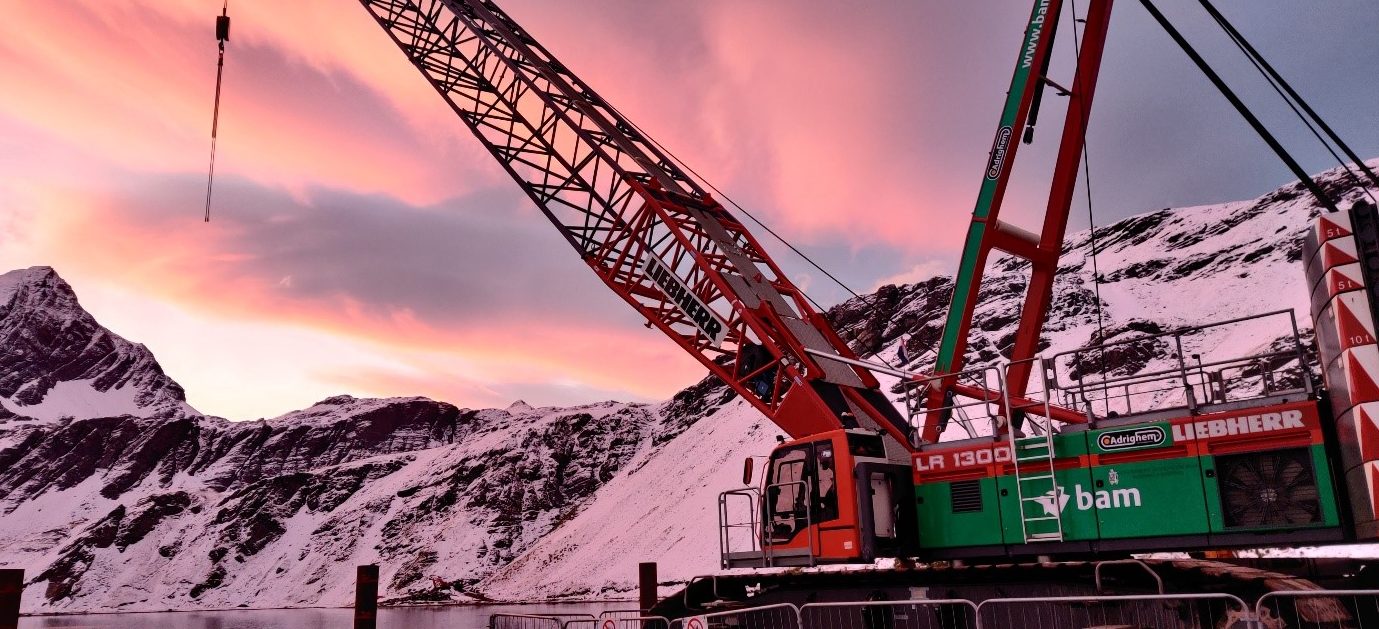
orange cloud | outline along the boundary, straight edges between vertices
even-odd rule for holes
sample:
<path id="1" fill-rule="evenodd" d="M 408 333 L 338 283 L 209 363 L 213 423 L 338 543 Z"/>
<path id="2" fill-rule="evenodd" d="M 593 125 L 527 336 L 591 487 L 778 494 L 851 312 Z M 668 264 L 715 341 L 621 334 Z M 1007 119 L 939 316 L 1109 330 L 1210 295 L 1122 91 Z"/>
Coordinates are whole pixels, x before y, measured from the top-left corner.
<path id="1" fill-rule="evenodd" d="M 209 319 L 297 327 L 353 341 L 374 355 L 390 357 L 375 365 L 350 364 L 350 371 L 326 371 L 317 376 L 342 386 L 365 385 L 358 393 L 410 395 L 426 392 L 463 405 L 492 405 L 526 395 L 541 403 L 560 401 L 589 401 L 594 393 L 646 400 L 660 399 L 703 376 L 704 368 L 656 332 L 643 329 L 631 309 L 618 310 L 622 315 L 603 322 L 602 312 L 617 299 L 610 291 L 589 295 L 595 307 L 570 302 L 568 312 L 518 311 L 497 303 L 490 312 L 482 306 L 452 318 L 439 318 L 434 309 L 424 317 L 406 303 L 369 302 L 343 288 L 306 294 L 294 287 L 296 267 L 265 265 L 265 251 L 254 248 L 265 232 L 293 219 L 276 215 L 264 222 L 228 219 L 192 224 L 170 212 L 139 210 L 128 198 L 87 196 L 79 192 L 52 190 L 43 207 L 62 209 L 37 215 L 47 252 L 59 272 L 75 277 L 98 277 L 155 300 L 173 303 Z M 563 283 L 589 274 L 574 256 L 561 256 L 570 262 L 545 281 Z M 207 344 L 206 356 L 214 361 L 217 340 L 214 335 L 182 341 Z M 419 286 L 413 296 L 421 300 L 432 287 Z M 531 294 L 551 291 L 551 286 L 530 286 Z M 391 283 L 409 283 L 410 277 L 393 277 Z M 456 234 L 456 246 L 463 246 L 463 234 Z M 545 392 L 547 399 L 535 398 L 535 391 Z M 264 358 L 291 361 L 291 356 Z M 286 245 L 310 247 L 306 242 Z"/>

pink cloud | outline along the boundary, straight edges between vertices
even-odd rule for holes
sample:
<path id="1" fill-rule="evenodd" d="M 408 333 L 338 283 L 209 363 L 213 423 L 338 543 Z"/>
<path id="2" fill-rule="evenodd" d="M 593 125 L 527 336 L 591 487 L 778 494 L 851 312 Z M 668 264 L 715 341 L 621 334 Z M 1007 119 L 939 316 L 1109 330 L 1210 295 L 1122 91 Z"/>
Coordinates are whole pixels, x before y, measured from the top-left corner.
<path id="1" fill-rule="evenodd" d="M 589 390 L 659 398 L 700 377 L 704 369 L 640 322 L 572 258 L 548 225 L 540 224 L 529 204 L 363 9 L 341 0 L 234 4 L 222 116 L 216 222 L 194 223 L 200 209 L 215 58 L 211 24 L 219 3 L 196 0 L 93 1 L 19 4 L 0 28 L 0 136 L 19 129 L 33 146 L 0 181 L 0 193 L 22 196 L 30 207 L 23 225 L 43 263 L 93 276 L 209 316 L 308 328 L 378 348 L 404 365 L 359 369 L 392 393 L 409 383 L 458 396 L 504 395 L 503 383 L 575 383 Z M 514 3 L 511 13 L 628 116 L 796 241 L 924 251 L 955 250 L 976 181 L 946 179 L 927 151 L 909 148 L 928 112 L 918 110 L 922 95 L 892 78 L 912 69 L 910 59 L 887 49 L 921 50 L 879 12 L 842 10 L 792 11 L 790 5 L 707 3 L 668 5 L 609 2 L 593 20 L 585 3 Z M 427 214 L 472 219 L 371 240 L 388 223 Z M 483 305 L 436 299 L 437 286 L 461 286 L 494 300 Z M 447 251 L 485 251 L 462 266 L 444 255 L 408 257 L 420 250 Z M 579 308 L 554 316 L 550 309 L 570 292 Z M 550 279 L 565 263 L 587 283 Z M 430 374 L 454 374 L 454 388 Z"/>
<path id="2" fill-rule="evenodd" d="M 68 143 L 126 167 L 159 172 L 204 170 L 207 155 L 215 58 L 214 41 L 207 31 L 211 17 L 174 11 L 190 4 L 24 3 L 0 28 L 0 81 L 10 94 L 0 101 L 0 114 L 43 130 Z M 316 184 L 357 191 L 386 193 L 416 203 L 431 203 L 503 176 L 433 93 L 424 106 L 416 96 L 430 89 L 415 76 L 411 88 L 399 90 L 392 79 L 375 92 L 349 74 L 329 73 L 288 52 L 271 47 L 273 38 L 255 34 L 269 20 L 267 6 L 250 3 L 236 24 L 227 62 L 221 121 L 220 172 L 300 191 Z M 391 73 L 381 70 L 378 60 L 360 67 L 371 80 L 415 73 L 381 32 L 370 32 L 364 51 L 338 46 L 361 56 L 390 59 Z M 400 102 L 410 111 L 433 112 L 427 127 L 389 107 Z M 296 3 L 272 4 L 294 8 L 288 17 L 310 23 Z M 300 47 L 309 46 L 317 29 L 302 29 Z M 361 20 L 342 22 L 376 29 L 364 14 Z M 327 44 L 340 36 L 327 27 Z M 400 93 L 401 102 L 379 94 Z"/>
<path id="3" fill-rule="evenodd" d="M 97 277 L 154 300 L 173 303 L 200 316 L 277 326 L 297 326 L 349 340 L 391 360 L 378 366 L 363 365 L 356 370 L 376 378 L 363 392 L 394 395 L 434 394 L 460 404 L 479 405 L 503 402 L 494 396 L 522 396 L 522 390 L 541 390 L 552 396 L 567 388 L 564 401 L 588 400 L 594 390 L 624 398 L 660 399 L 703 376 L 703 367 L 657 333 L 637 326 L 630 310 L 605 322 L 578 312 L 585 306 L 571 302 L 569 312 L 521 311 L 499 302 L 448 316 L 440 309 L 406 303 L 446 285 L 431 285 L 393 302 L 367 300 L 348 285 L 308 292 L 296 287 L 293 273 L 315 271 L 280 256 L 275 246 L 310 248 L 311 242 L 263 243 L 264 229 L 283 228 L 281 221 L 217 220 L 209 224 L 191 223 L 169 212 L 136 208 L 129 199 L 95 197 L 68 190 L 38 190 L 45 207 L 62 209 L 30 217 L 48 249 L 39 254 L 64 273 L 76 277 Z M 620 308 L 611 292 L 590 295 L 597 307 L 589 312 Z M 316 375 L 343 386 L 361 382 L 356 376 L 339 372 Z M 587 275 L 582 265 L 568 264 L 545 281 L 563 284 L 560 273 Z M 416 283 L 407 275 L 388 275 L 381 280 L 395 284 Z M 410 243 L 377 242 L 383 255 Z M 215 356 L 215 338 L 183 341 L 207 343 L 209 356 Z M 442 301 L 465 302 L 466 294 L 442 296 Z M 536 285 L 531 291 L 548 293 L 553 287 Z M 405 388 L 411 384 L 426 384 L 423 390 Z M 456 234 L 456 246 L 463 246 L 462 234 Z M 450 374 L 450 379 L 426 374 Z"/>

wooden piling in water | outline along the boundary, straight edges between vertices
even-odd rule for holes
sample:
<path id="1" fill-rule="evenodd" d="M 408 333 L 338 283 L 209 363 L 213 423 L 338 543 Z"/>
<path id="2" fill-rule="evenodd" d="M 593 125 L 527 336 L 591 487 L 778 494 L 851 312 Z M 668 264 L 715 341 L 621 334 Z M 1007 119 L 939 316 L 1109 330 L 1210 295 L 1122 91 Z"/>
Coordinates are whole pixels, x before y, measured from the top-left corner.
<path id="1" fill-rule="evenodd" d="M 357 567 L 356 590 L 356 597 L 354 609 L 354 629 L 377 629 L 377 614 L 379 569 L 377 565 L 361 565 Z"/>
<path id="2" fill-rule="evenodd" d="M 23 589 L 24 573 L 23 569 L 0 569 L 0 629 L 17 629 L 20 607 L 20 602 Z"/>
<path id="3" fill-rule="evenodd" d="M 639 607 L 644 614 L 658 603 L 657 583 L 657 564 L 653 562 L 644 562 L 639 564 Z"/>

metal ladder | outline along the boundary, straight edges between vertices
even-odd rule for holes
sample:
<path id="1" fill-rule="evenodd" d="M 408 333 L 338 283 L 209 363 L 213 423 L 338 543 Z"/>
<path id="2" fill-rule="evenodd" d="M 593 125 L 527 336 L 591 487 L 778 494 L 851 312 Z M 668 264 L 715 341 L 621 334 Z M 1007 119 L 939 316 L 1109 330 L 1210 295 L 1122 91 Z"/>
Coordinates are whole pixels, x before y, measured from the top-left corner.
<path id="1" fill-rule="evenodd" d="M 1054 467 L 1055 457 L 1052 422 L 1046 419 L 1040 434 L 1022 437 L 1017 436 L 1013 424 L 1008 422 L 1006 434 L 1011 453 L 1021 519 L 1022 533 L 1025 543 L 1042 542 L 1058 542 L 1064 540 L 1061 513 L 1065 504 L 1058 485 Z M 1032 417 L 1026 417 L 1025 424 L 1032 429 L 1040 427 Z M 1007 414 L 1013 416 L 1018 410 L 1011 407 L 1007 395 L 1006 402 Z M 1037 358 L 1037 367 L 1042 376 L 1044 371 L 1043 358 Z M 1046 386 L 1043 405 L 1049 406 Z"/>

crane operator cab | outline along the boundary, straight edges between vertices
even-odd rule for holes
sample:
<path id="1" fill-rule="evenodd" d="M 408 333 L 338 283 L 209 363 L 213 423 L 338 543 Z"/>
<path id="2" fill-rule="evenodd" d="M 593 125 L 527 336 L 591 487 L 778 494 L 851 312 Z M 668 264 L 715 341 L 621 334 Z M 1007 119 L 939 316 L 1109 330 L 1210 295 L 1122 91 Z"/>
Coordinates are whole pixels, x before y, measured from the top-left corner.
<path id="1" fill-rule="evenodd" d="M 915 513 L 907 498 L 914 495 L 908 457 L 897 443 L 888 448 L 901 455 L 899 464 L 888 457 L 887 436 L 863 428 L 830 431 L 778 445 L 764 466 L 764 476 L 757 488 L 724 492 L 720 497 L 720 525 L 724 567 L 798 566 L 821 563 L 866 562 L 878 557 L 911 556 L 917 549 Z M 733 496 L 754 496 L 756 516 L 742 522 L 729 522 Z M 750 484 L 754 464 L 749 458 L 744 474 L 745 484 Z M 749 526 L 755 539 L 741 539 Z"/>

